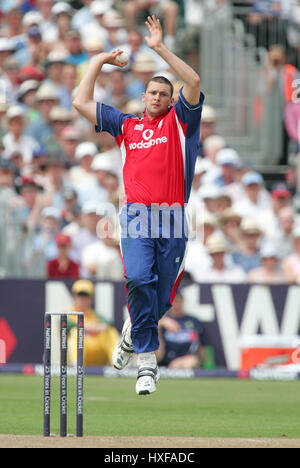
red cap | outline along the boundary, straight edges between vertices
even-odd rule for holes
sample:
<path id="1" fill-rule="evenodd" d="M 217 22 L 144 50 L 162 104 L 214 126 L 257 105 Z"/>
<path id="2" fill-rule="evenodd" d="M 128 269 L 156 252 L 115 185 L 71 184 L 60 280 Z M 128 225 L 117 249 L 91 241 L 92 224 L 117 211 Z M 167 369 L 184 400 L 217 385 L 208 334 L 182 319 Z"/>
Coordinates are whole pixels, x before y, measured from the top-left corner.
<path id="1" fill-rule="evenodd" d="M 271 193 L 272 197 L 276 199 L 280 198 L 284 198 L 288 199 L 291 198 L 291 194 L 286 185 L 287 184 L 281 183 L 277 183 L 273 188 Z"/>
<path id="2" fill-rule="evenodd" d="M 21 84 L 24 81 L 29 79 L 33 79 L 40 82 L 44 80 L 45 76 L 39 68 L 29 65 L 28 66 L 24 66 L 19 70 L 19 74 L 18 79 Z"/>
<path id="3" fill-rule="evenodd" d="M 69 236 L 62 233 L 61 233 L 56 236 L 56 242 L 58 246 L 65 245 L 71 245 L 71 238 Z"/>

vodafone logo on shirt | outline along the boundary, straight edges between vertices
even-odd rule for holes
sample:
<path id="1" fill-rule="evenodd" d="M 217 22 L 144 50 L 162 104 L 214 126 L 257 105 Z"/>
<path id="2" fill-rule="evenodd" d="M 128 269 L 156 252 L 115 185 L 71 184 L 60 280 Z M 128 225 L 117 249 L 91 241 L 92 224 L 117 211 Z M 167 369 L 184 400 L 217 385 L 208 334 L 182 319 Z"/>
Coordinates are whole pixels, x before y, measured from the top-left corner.
<path id="1" fill-rule="evenodd" d="M 130 150 L 139 149 L 146 149 L 156 145 L 167 143 L 168 139 L 166 136 L 161 137 L 157 138 L 152 138 L 154 133 L 154 131 L 150 129 L 147 129 L 143 131 L 143 140 L 137 143 L 131 143 L 129 144 L 129 148 Z"/>

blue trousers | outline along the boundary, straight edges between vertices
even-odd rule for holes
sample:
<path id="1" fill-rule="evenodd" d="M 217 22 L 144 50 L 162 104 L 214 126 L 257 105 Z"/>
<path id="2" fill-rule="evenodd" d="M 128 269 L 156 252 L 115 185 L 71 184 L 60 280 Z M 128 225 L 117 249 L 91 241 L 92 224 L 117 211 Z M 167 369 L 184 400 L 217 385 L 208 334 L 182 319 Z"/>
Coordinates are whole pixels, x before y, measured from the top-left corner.
<path id="1" fill-rule="evenodd" d="M 159 348 L 158 331 L 158 320 L 170 309 L 183 273 L 184 260 L 187 242 L 187 238 L 184 208 L 180 207 L 175 213 L 167 209 L 156 209 L 152 207 L 138 206 L 129 203 L 123 209 L 120 216 L 121 232 L 121 244 L 128 299 L 128 307 L 132 325 L 132 339 L 134 351 L 138 353 L 151 352 Z"/>

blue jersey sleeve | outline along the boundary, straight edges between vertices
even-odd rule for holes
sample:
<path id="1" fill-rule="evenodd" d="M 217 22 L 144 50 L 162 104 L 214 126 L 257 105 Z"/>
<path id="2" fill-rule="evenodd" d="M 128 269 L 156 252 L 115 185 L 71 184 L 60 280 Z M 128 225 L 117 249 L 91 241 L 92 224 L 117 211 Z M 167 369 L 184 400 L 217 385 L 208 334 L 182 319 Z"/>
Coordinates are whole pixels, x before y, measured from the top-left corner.
<path id="1" fill-rule="evenodd" d="M 183 95 L 181 87 L 179 95 L 179 98 L 174 107 L 177 115 L 180 120 L 183 124 L 187 124 L 187 138 L 194 134 L 197 130 L 199 131 L 203 103 L 205 98 L 204 94 L 201 91 L 199 103 L 195 105 L 190 105 Z"/>
<path id="2" fill-rule="evenodd" d="M 100 132 L 105 131 L 111 134 L 112 136 L 117 137 L 121 135 L 122 131 L 122 126 L 125 120 L 129 117 L 132 117 L 128 114 L 124 114 L 116 108 L 97 102 L 97 124 L 95 128 L 96 132 Z"/>

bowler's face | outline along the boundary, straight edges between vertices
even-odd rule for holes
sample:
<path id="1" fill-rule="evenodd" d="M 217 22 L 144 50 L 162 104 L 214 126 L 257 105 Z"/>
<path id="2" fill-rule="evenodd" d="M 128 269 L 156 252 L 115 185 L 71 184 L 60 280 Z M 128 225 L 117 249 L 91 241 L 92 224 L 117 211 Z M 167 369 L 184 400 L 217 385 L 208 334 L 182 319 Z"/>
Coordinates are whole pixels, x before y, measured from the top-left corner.
<path id="1" fill-rule="evenodd" d="M 142 99 L 145 104 L 146 109 L 147 113 L 150 118 L 154 118 L 162 114 L 167 111 L 169 106 L 173 105 L 173 100 L 171 97 L 171 92 L 170 87 L 166 84 L 162 83 L 150 82 L 146 91 L 143 95 Z"/>

